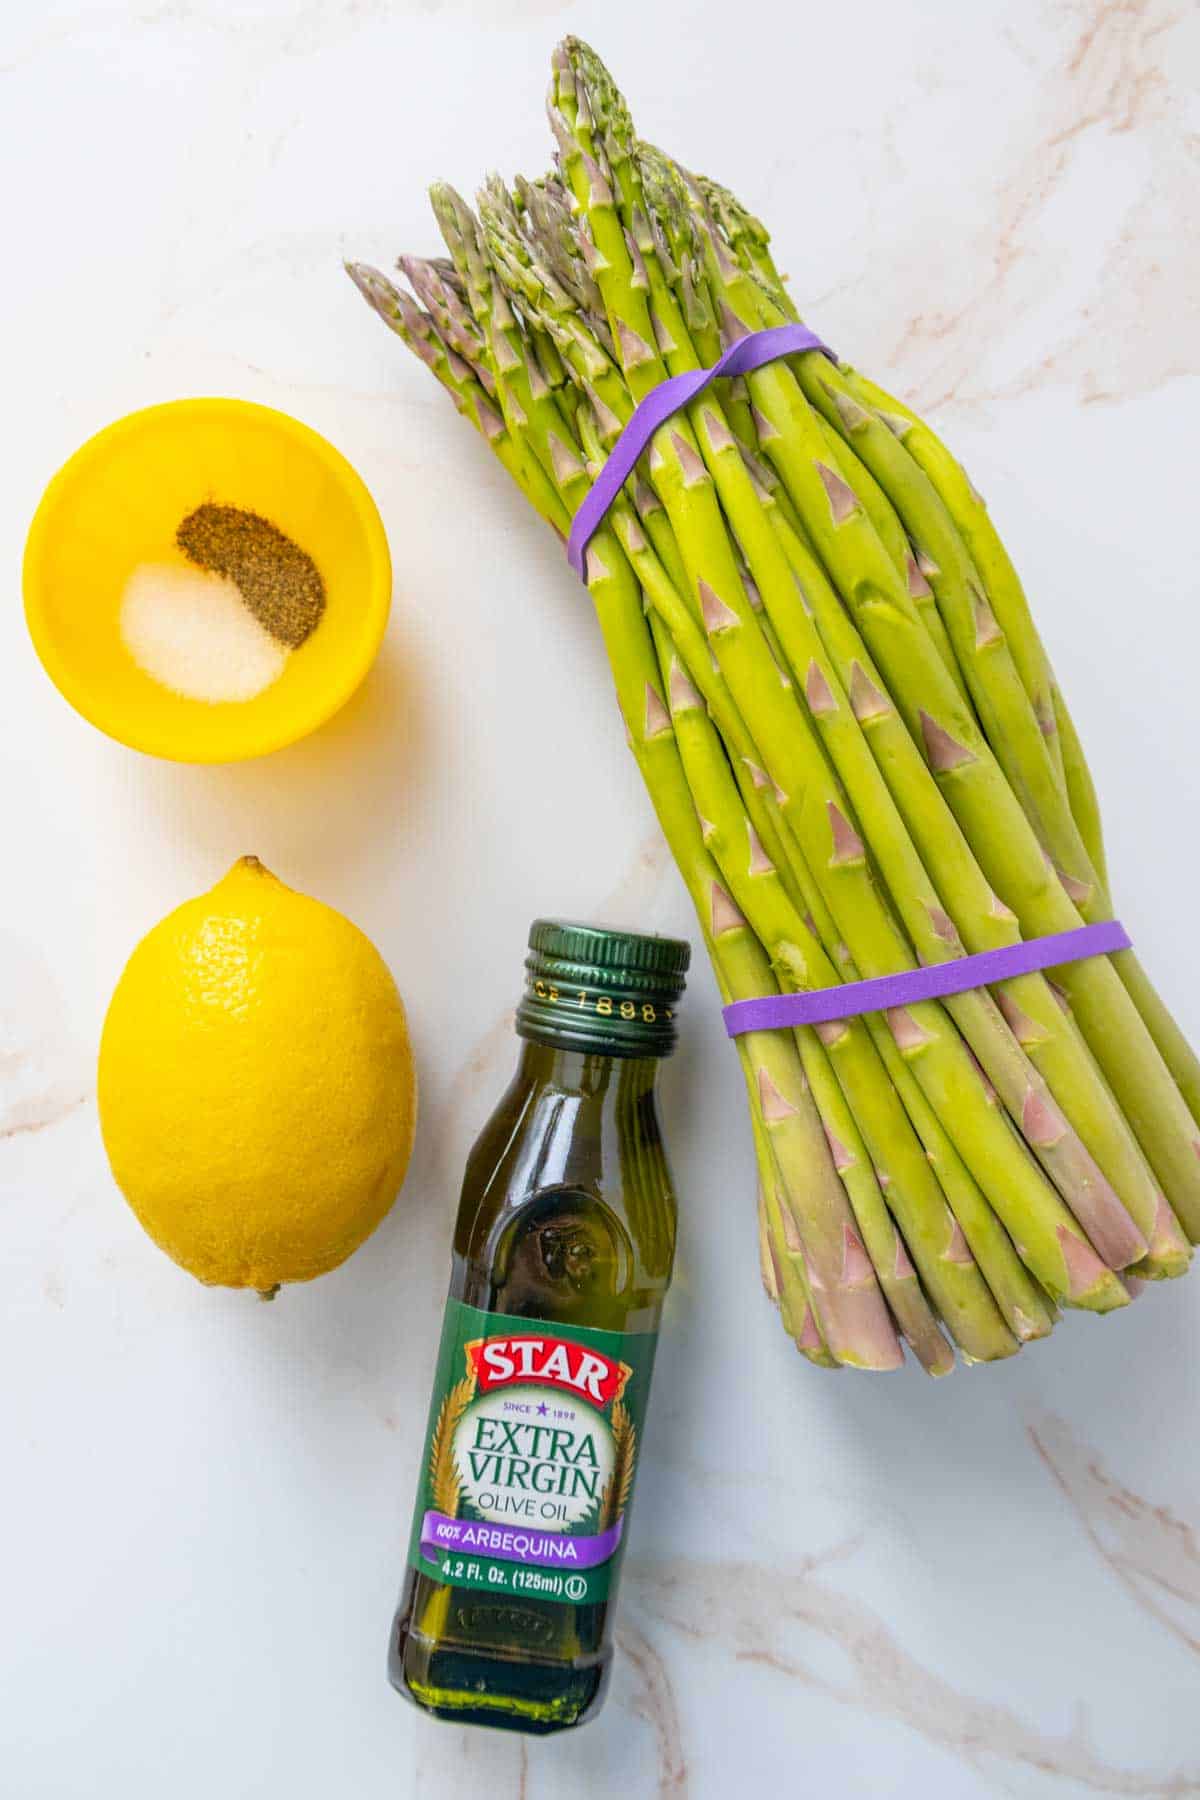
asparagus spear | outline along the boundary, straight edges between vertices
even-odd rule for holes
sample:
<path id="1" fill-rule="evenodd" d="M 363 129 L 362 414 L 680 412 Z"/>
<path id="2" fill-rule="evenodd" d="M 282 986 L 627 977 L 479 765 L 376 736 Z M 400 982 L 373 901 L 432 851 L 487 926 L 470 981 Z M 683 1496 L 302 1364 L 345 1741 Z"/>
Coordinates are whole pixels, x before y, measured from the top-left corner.
<path id="1" fill-rule="evenodd" d="M 790 369 L 773 364 L 756 371 L 749 381 L 769 433 L 765 448 L 789 490 L 823 562 L 835 579 L 871 647 L 915 739 L 924 741 L 927 758 L 991 885 L 1031 936 L 1070 929 L 1081 919 L 1055 868 L 1048 868 L 1035 831 L 919 622 L 908 590 L 898 578 L 851 490 L 831 489 L 823 469 L 821 439 Z M 1074 1015 L 1176 1213 L 1194 1241 L 1200 1234 L 1200 1160 L 1194 1152 L 1187 1109 L 1140 1017 L 1107 958 L 1092 958 L 1062 967 L 1061 984 L 1071 999 Z M 755 325 L 761 317 L 761 296 L 747 277 L 713 247 L 709 277 L 723 289 L 730 320 L 736 323 L 735 299 Z M 1107 915 L 1095 881 L 1075 890 L 1087 917 Z M 983 652 L 996 647 L 990 613 L 984 607 L 978 628 Z M 890 433 L 875 420 L 870 440 L 902 450 Z M 891 468 L 890 452 L 883 452 L 879 466 Z"/>
<path id="2" fill-rule="evenodd" d="M 898 1366 L 903 1357 L 870 1261 L 865 1254 L 795 1049 L 784 1033 L 748 1033 L 738 1046 L 758 1091 L 758 1119 L 771 1145 L 784 1183 L 789 1217 L 799 1239 L 808 1289 L 823 1341 L 839 1363 L 882 1369 Z M 588 584 L 606 642 L 630 739 L 672 852 L 690 890 L 724 993 L 734 996 L 771 991 L 772 975 L 765 954 L 726 892 L 705 846 L 681 767 L 670 718 L 656 683 L 658 672 L 635 578 L 611 533 L 604 532 L 589 549 Z"/>
<path id="3" fill-rule="evenodd" d="M 1044 738 L 1070 812 L 1070 825 L 1060 811 L 1048 847 L 1060 868 L 1074 852 L 1081 872 L 1088 861 L 1095 881 L 1085 917 L 1111 916 L 1102 832 L 1094 787 L 1076 732 L 1032 618 L 1021 584 L 978 492 L 935 433 L 909 409 L 853 370 L 842 370 L 848 395 L 874 411 L 900 438 L 930 482 L 957 527 L 982 579 L 981 591 L 1010 652 L 1038 729 Z M 1193 1118 L 1200 1123 L 1200 1063 L 1132 951 L 1124 951 L 1111 959 Z M 714 201 L 744 271 L 754 274 L 783 317 L 799 317 L 771 258 L 764 227 L 716 184 L 702 183 L 702 196 Z M 1168 1106 L 1154 1058 L 1150 1059 L 1159 1110 L 1149 1130 L 1172 1137 L 1183 1123 L 1178 1109 Z M 1187 1159 L 1180 1153 L 1175 1164 L 1175 1198 L 1194 1239 L 1195 1191 L 1189 1188 Z M 1105 1022 L 1103 1007 L 1097 1000 L 1094 1018 L 1106 1040 L 1120 1042 L 1119 1019 Z M 1135 1114 L 1145 1114 L 1145 1096 L 1126 1096 Z M 1023 728 L 1029 756 L 1039 762 L 1026 719 Z M 1072 886 L 1087 887 L 1086 875 L 1077 872 Z M 1135 1027 L 1135 1042 L 1146 1048 Z"/>
<path id="4" fill-rule="evenodd" d="M 796 1035 L 804 1068 L 830 1141 L 840 1146 L 836 1162 L 850 1194 L 858 1224 L 902 1332 L 930 1372 L 939 1372 L 940 1360 L 925 1317 L 909 1285 L 919 1272 L 939 1311 L 966 1352 L 979 1361 L 1010 1354 L 1016 1346 L 990 1305 L 974 1262 L 960 1252 L 961 1236 L 861 1021 L 847 1021 L 838 1027 L 801 1029 Z M 663 632 L 660 663 L 680 753 L 707 844 L 738 907 L 751 922 L 784 986 L 832 985 L 838 978 L 804 921 L 793 908 L 746 815 L 713 723 Z M 895 1210 L 903 1233 L 904 1255 L 885 1211 Z M 876 1173 L 887 1160 L 886 1200 Z M 860 1124 L 873 1141 L 869 1153 L 860 1134 Z M 831 1058 L 836 1054 L 838 1069 L 834 1077 Z"/>
<path id="5" fill-rule="evenodd" d="M 938 889 L 969 952 L 977 952 L 1018 941 L 1017 921 L 995 898 L 922 758 L 884 692 L 879 673 L 818 562 L 783 521 L 774 520 L 790 566 L 803 592 L 807 612 L 785 596 L 793 614 L 783 632 L 793 668 L 807 669 L 806 689 L 818 702 L 816 720 L 827 732 L 836 717 L 855 712 L 919 851 L 936 874 Z M 1161 1198 L 1128 1126 L 1044 977 L 1035 974 L 1006 981 L 996 988 L 1002 1010 L 1022 1045 L 1151 1242 L 1156 1273 L 1181 1273 L 1189 1258 L 1186 1242 Z M 837 673 L 833 678 L 813 650 L 809 611 Z M 945 956 L 956 954 L 954 935 L 942 917 L 938 934 L 946 938 Z M 925 961 L 939 959 L 925 940 L 919 944 Z M 881 828 L 894 840 L 896 827 L 890 823 Z M 768 494 L 762 503 L 770 514 L 773 499 Z"/>
<path id="6" fill-rule="evenodd" d="M 571 520 L 549 481 L 539 476 L 529 464 L 523 446 L 512 437 L 477 373 L 442 341 L 431 318 L 421 312 L 406 295 L 379 272 L 362 263 L 346 263 L 346 271 L 370 306 L 420 359 L 450 393 L 460 413 L 482 434 L 498 460 L 540 513 L 564 537 Z"/>
<path id="7" fill-rule="evenodd" d="M 1095 799 L 1014 576 L 1009 583 L 985 512 L 896 407 L 882 409 L 855 374 L 809 356 L 714 391 L 657 434 L 649 460 L 594 541 L 588 574 L 635 751 L 702 918 L 724 995 L 764 990 L 776 972 L 794 986 L 887 971 L 1016 934 L 994 889 L 1030 931 L 1059 929 L 1108 907 Z M 966 1246 L 974 1250 L 1004 1316 L 1021 1337 L 1050 1328 L 1044 1306 L 1017 1298 L 1025 1277 L 985 1192 L 1052 1293 L 1102 1310 L 1128 1299 L 1030 1158 L 1034 1148 L 1111 1266 L 1168 1275 L 1184 1266 L 1187 1251 L 1170 1206 L 1156 1192 L 1114 1093 L 1192 1229 L 1200 1181 L 1188 1162 L 1194 1129 L 1123 992 L 1128 989 L 1183 1081 L 1191 1055 L 1139 969 L 1100 961 L 1060 972 L 1073 1012 L 1067 1019 L 1040 976 L 998 988 L 1004 1019 L 986 995 L 796 1036 L 759 1034 L 738 1044 L 750 1087 L 760 1172 L 764 1275 L 807 1356 L 893 1367 L 900 1354 L 878 1283 L 929 1368 L 947 1355 L 914 1273 L 897 1280 L 896 1252 L 911 1240 L 952 1297 L 938 1303 L 960 1345 L 1003 1329 Z M 403 261 L 424 311 L 371 271 L 351 270 L 367 298 L 431 368 L 540 512 L 562 534 L 591 479 L 588 465 L 665 373 L 711 361 L 721 338 L 793 314 L 760 225 L 714 184 L 683 177 L 634 140 L 623 101 L 587 48 L 569 39 L 556 56 L 550 108 L 560 169 L 510 195 L 494 180 L 481 198 L 483 227 L 449 189 L 434 193 L 451 261 Z M 937 1219 L 959 1231 L 958 1285 L 937 1269 Z M 1027 1143 L 1012 1135 L 962 1039 L 980 1054 Z M 1133 1069 L 1120 1069 L 1107 1033 L 1133 1018 Z M 666 708 L 672 674 L 707 702 Z M 925 1183 L 897 1180 L 889 1164 L 917 1156 Z M 690 801 L 699 790 L 719 820 L 700 824 Z M 1100 1057 L 1113 1093 L 1092 1067 L 1085 1043 Z"/>
<path id="8" fill-rule="evenodd" d="M 1072 719 L 1052 671 L 1017 574 L 983 502 L 959 464 L 932 430 L 900 403 L 858 374 L 846 375 L 854 391 L 890 425 L 931 480 L 959 528 L 982 575 L 991 605 L 1009 642 L 1048 740 L 1059 745 L 1068 802 L 1095 872 L 1106 889 L 1108 881 L 1100 813 L 1092 778 Z M 1200 1063 L 1133 953 L 1122 952 L 1113 961 L 1194 1117 L 1200 1123 Z M 1050 717 L 1056 729 L 1046 729 Z"/>
<path id="9" fill-rule="evenodd" d="M 745 494 L 746 475 L 734 459 L 733 493 L 723 489 L 727 513 L 748 555 L 791 668 L 804 686 L 811 712 L 861 817 L 873 816 L 871 843 L 884 845 L 880 866 L 923 962 L 944 960 L 963 953 L 952 926 L 958 926 L 970 951 L 1018 941 L 1017 921 L 995 900 L 927 767 L 889 703 L 883 702 L 873 665 L 818 563 L 783 520 L 777 520 L 782 542 L 776 545 L 762 512 L 773 507 L 773 496 Z M 1154 1184 L 1125 1122 L 1043 979 L 1034 975 L 1004 984 L 999 993 L 1008 1018 L 1018 1025 L 1035 1066 L 1048 1077 L 1059 1102 L 1132 1210 L 1142 1232 L 1170 1259 L 1188 1258 L 1182 1235 L 1165 1216 Z M 978 996 L 950 1006 L 979 1054 L 988 1062 L 987 1030 Z M 1138 1251 L 1126 1221 L 1117 1214 L 1115 1238 L 1080 1214 L 1097 1245 L 1128 1263 Z M 906 824 L 949 901 L 948 917 L 903 829 Z M 847 700 L 858 681 L 880 701 L 868 704 L 861 722 Z M 728 446 L 707 457 L 717 475 L 732 455 Z M 904 817 L 903 824 L 880 785 L 884 776 Z M 792 575 L 800 582 L 807 609 L 798 606 Z M 872 738 L 878 769 L 862 741 L 862 731 Z M 824 643 L 816 635 L 809 612 L 818 614 Z M 668 329 L 677 338 L 680 322 L 673 318 Z M 719 426 L 712 425 L 706 436 L 713 443 Z M 836 674 L 824 656 L 827 648 L 836 664 Z"/>
<path id="10" fill-rule="evenodd" d="M 771 1247 L 770 1228 L 767 1213 L 766 1188 L 764 1172 L 768 1173 L 773 1180 L 773 1167 L 764 1171 L 764 1152 L 756 1130 L 756 1156 L 759 1162 L 760 1174 L 757 1196 L 757 1214 L 759 1245 L 760 1274 L 764 1291 L 775 1305 L 780 1305 L 780 1282 Z"/>
<path id="11" fill-rule="evenodd" d="M 822 1338 L 838 1361 L 874 1367 L 893 1367 L 901 1358 L 870 1264 L 857 1237 L 832 1158 L 794 1053 L 778 1034 L 763 1033 L 740 1046 L 759 1088 L 759 1126 L 766 1134 L 781 1170 L 792 1169 L 789 1220 L 801 1236 L 814 1313 L 820 1321 Z M 634 578 L 614 538 L 606 531 L 591 551 L 589 583 L 617 671 L 636 663 L 641 636 L 641 686 L 634 673 L 634 700 L 619 689 L 631 739 L 675 854 L 693 890 L 723 985 L 730 993 L 759 993 L 770 980 L 769 967 L 740 916 L 727 900 L 695 829 L 685 783 L 665 740 L 670 720 L 646 672 L 652 652 Z M 516 389 L 529 403 L 524 429 L 532 440 L 531 416 L 545 423 L 551 400 L 534 400 L 527 367 L 522 378 L 499 344 L 516 355 L 507 322 L 491 333 L 491 352 L 501 398 L 511 410 Z M 578 497 L 582 465 L 569 444 L 567 423 L 560 414 L 551 417 L 564 433 L 556 452 L 543 453 L 556 471 L 566 504 Z M 488 296 L 487 314 L 495 325 L 495 296 Z M 795 1218 L 802 1195 L 805 1210 L 803 1228 Z M 452 207 L 457 227 L 465 225 L 460 208 Z"/>
<path id="12" fill-rule="evenodd" d="M 758 1112 L 753 1072 L 743 1056 L 742 1063 L 750 1105 L 759 1170 L 758 1209 L 760 1240 L 760 1260 L 766 1292 L 779 1306 L 784 1326 L 800 1351 L 810 1362 L 833 1370 L 841 1367 L 823 1340 L 813 1307 L 801 1240 L 781 1182 L 777 1162 Z"/>
<path id="13" fill-rule="evenodd" d="M 926 1307 L 907 1256 L 898 1253 L 899 1241 L 884 1214 L 875 1176 L 863 1155 L 857 1178 L 861 1206 L 869 1206 L 872 1187 L 877 1207 L 868 1215 L 876 1266 L 890 1271 L 890 1290 L 895 1298 L 895 1307 L 918 1356 L 932 1372 L 943 1372 L 948 1365 L 946 1348 Z M 826 1117 L 826 1136 L 831 1143 L 844 1143 L 856 1135 L 852 1120 L 825 1063 L 817 1078 L 824 1076 L 825 1113 L 840 1107 L 831 1123 Z M 990 1339 L 964 1328 L 967 1350 L 977 1358 L 1010 1352 L 1015 1346 L 1006 1333 Z M 578 483 L 575 464 L 567 465 L 560 449 L 557 465 L 568 499 Z M 811 1040 L 810 1055 L 825 1060 L 815 1035 L 808 1034 Z M 943 1232 L 943 1243 L 953 1247 L 953 1221 Z M 986 1300 L 974 1294 L 977 1309 L 986 1320 Z M 514 372 L 511 362 L 504 357 L 510 377 Z M 502 380 L 499 387 L 502 398 L 507 391 Z M 528 401 L 528 383 L 521 385 Z M 954 1265 L 957 1273 L 963 1268 L 960 1261 Z"/>
<path id="14" fill-rule="evenodd" d="M 614 528 L 651 602 L 670 625 L 687 680 L 694 682 L 730 750 L 741 794 L 758 838 L 764 845 L 796 910 L 792 919 L 767 936 L 775 969 L 796 987 L 831 986 L 841 979 L 856 979 L 856 971 L 843 960 L 840 971 L 819 946 L 838 946 L 837 931 L 796 848 L 768 780 L 754 760 L 760 754 L 747 736 L 720 671 L 709 660 L 702 633 L 618 500 L 612 515 Z M 946 1294 L 921 1257 L 942 1258 L 954 1239 L 954 1223 L 928 1184 L 928 1168 L 886 1081 L 880 1083 L 878 1069 L 862 1055 L 861 1024 L 851 1021 L 824 1034 L 847 1096 L 868 1137 L 877 1167 L 895 1168 L 900 1222 L 925 1279 L 960 1342 L 966 1342 L 957 1322 L 962 1317 L 973 1331 L 979 1323 L 974 1293 Z M 1034 1286 L 979 1191 L 966 1176 L 950 1193 L 954 1212 L 1012 1331 L 1021 1339 L 1044 1334 L 1050 1321 Z M 882 1029 L 898 1088 L 900 1070 L 913 1091 L 920 1092 L 886 1029 Z M 917 1125 L 934 1167 L 949 1166 L 949 1158 L 937 1157 L 924 1125 Z M 785 869 L 799 880 L 799 899 L 783 878 Z M 973 1353 L 984 1361 L 989 1352 L 977 1347 Z M 966 1259 L 955 1254 L 956 1274 Z"/>
<path id="15" fill-rule="evenodd" d="M 857 962 L 871 974 L 911 966 L 911 954 L 873 887 L 849 805 L 830 777 L 799 707 L 771 681 L 752 608 L 732 559 L 705 465 L 711 469 L 744 548 L 760 512 L 725 423 L 707 401 L 690 411 L 695 434 L 687 441 L 671 433 L 693 504 L 683 516 L 671 481 L 661 493 L 688 569 L 690 591 L 739 706 L 760 743 L 770 744 L 768 768 L 785 793 L 795 795 L 796 829 Z M 614 191 L 629 192 L 629 162 L 614 171 L 600 161 L 589 88 L 570 59 L 568 80 L 560 75 L 559 139 L 566 171 L 604 259 L 597 276 L 608 310 L 615 343 L 636 342 L 635 370 L 650 356 L 649 339 L 671 345 L 662 374 L 689 360 L 685 323 L 641 262 L 635 265 L 616 223 Z M 1071 1131 L 983 995 L 965 995 L 954 1004 L 1017 1120 L 1091 1232 L 1118 1267 L 1143 1254 L 1146 1244 L 1077 1135 Z M 1090 1252 L 1065 1211 L 1033 1203 L 1040 1227 L 1027 1217 L 1021 1236 L 1027 1244 L 1037 1236 L 1043 1261 L 1039 1274 L 1053 1290 L 1085 1303 L 1122 1304 L 1124 1295 L 1100 1273 L 1092 1285 L 1082 1275 Z M 930 1008 L 916 1021 L 908 1042 L 932 1046 L 921 1066 L 930 1082 L 951 1077 L 956 1040 L 939 1027 L 939 1010 Z M 921 931 L 932 955 L 948 953 L 930 922 L 944 914 L 925 883 L 905 920 L 910 930 Z M 1012 1149 L 1007 1139 L 1000 1143 L 987 1107 L 976 1106 L 973 1119 L 976 1137 L 991 1142 L 987 1167 L 995 1183 L 995 1158 Z M 866 780 L 877 772 L 847 708 L 843 713 L 861 752 L 855 767 Z M 1007 1156 L 1007 1183 L 996 1204 L 1012 1205 L 1012 1186 L 1029 1175 Z M 908 894 L 915 878 L 912 858 L 893 891 Z M 961 1096 L 978 1078 L 965 1064 L 957 1087 Z M 876 783 L 871 791 L 875 805 L 891 806 Z M 903 849 L 904 833 L 876 835 Z M 581 115 L 585 121 L 576 140 L 570 130 Z M 660 310 L 652 317 L 646 306 L 649 293 Z M 1068 1253 L 1076 1267 L 1067 1275 Z"/>

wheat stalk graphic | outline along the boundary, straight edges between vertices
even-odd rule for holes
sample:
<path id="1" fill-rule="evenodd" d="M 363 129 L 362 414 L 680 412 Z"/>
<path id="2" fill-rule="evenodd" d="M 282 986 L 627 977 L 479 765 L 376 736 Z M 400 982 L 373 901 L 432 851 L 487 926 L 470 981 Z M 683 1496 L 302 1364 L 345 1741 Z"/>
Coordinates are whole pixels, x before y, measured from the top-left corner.
<path id="1" fill-rule="evenodd" d="M 612 1411 L 612 1429 L 614 1444 L 614 1464 L 612 1473 L 602 1495 L 599 1521 L 601 1530 L 611 1527 L 624 1512 L 629 1501 L 636 1459 L 637 1433 L 630 1413 L 621 1401 L 616 1401 Z"/>
<path id="2" fill-rule="evenodd" d="M 454 1438 L 457 1426 L 473 1396 L 475 1383 L 473 1374 L 469 1373 L 449 1390 L 441 1406 L 431 1442 L 429 1465 L 431 1492 L 434 1508 L 449 1517 L 456 1517 L 461 1497 L 461 1481 L 454 1453 Z"/>

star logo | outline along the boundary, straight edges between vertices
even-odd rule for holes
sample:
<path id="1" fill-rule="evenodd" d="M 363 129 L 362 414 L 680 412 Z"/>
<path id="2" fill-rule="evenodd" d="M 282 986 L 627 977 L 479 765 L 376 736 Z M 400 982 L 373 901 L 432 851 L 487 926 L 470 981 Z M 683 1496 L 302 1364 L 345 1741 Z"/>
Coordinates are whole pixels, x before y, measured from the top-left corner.
<path id="1" fill-rule="evenodd" d="M 538 1404 L 537 1411 L 540 1416 L 548 1416 L 548 1406 L 544 1402 Z"/>

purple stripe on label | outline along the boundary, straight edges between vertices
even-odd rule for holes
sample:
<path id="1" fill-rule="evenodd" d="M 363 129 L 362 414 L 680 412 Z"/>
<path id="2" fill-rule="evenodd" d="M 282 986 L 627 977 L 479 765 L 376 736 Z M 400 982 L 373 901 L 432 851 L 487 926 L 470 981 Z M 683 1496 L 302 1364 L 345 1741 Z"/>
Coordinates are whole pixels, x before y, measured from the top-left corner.
<path id="1" fill-rule="evenodd" d="M 587 1569 L 609 1560 L 618 1548 L 623 1526 L 623 1517 L 605 1532 L 591 1536 L 578 1536 L 476 1520 L 456 1519 L 435 1510 L 426 1510 L 422 1524 L 420 1542 L 421 1551 L 432 1559 L 444 1551 L 490 1556 L 509 1561 L 546 1568 Z"/>
<path id="2" fill-rule="evenodd" d="M 585 579 L 585 548 L 656 431 L 670 417 L 697 397 L 715 378 L 740 376 L 783 356 L 817 350 L 836 363 L 836 356 L 813 331 L 800 324 L 788 324 L 752 332 L 735 342 L 712 367 L 668 377 L 638 404 L 573 520 L 567 546 L 568 562 L 582 579 Z"/>
<path id="3" fill-rule="evenodd" d="M 1131 948 L 1131 940 L 1119 921 L 1105 921 L 931 966 L 800 994 L 778 994 L 731 1003 L 722 1010 L 730 1038 L 747 1032 L 819 1024 L 947 996 L 1077 960 Z"/>

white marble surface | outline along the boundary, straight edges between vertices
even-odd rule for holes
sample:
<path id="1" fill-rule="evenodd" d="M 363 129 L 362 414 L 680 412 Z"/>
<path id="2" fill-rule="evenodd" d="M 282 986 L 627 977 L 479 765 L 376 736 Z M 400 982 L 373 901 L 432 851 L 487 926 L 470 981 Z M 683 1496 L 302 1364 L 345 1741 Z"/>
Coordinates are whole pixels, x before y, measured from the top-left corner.
<path id="1" fill-rule="evenodd" d="M 686 931 L 689 917 L 623 746 L 585 598 L 430 381 L 357 301 L 338 260 L 432 246 L 424 183 L 545 164 L 541 95 L 551 44 L 567 28 L 592 36 L 624 81 L 644 131 L 725 178 L 769 218 L 809 315 L 837 345 L 928 407 L 964 454 L 1016 550 L 1095 758 L 1125 914 L 1193 1032 L 1200 1031 L 1200 955 L 1195 938 L 1196 478 L 1200 12 L 1175 0 L 844 0 L 836 7 L 531 0 L 8 1 L 0 29 L 6 263 L 1 766 L 6 850 L 0 969 L 0 1597 L 0 1791 L 16 1800 L 522 1796 L 686 1795 L 1180 1796 L 1200 1792 L 1200 1502 L 1195 1285 L 1152 1294 L 1114 1322 L 1073 1321 L 1018 1363 L 927 1380 L 821 1375 L 791 1354 L 757 1286 L 749 1138 L 707 971 L 693 981 L 685 1046 L 665 1079 L 684 1221 L 609 1708 L 584 1734 L 533 1745 L 428 1723 L 390 1694 L 381 1666 L 418 1454 L 459 1167 L 514 1052 L 507 1028 L 528 917 L 548 909 Z M 234 769 L 179 768 L 142 759 L 95 735 L 50 689 L 22 632 L 17 579 L 23 534 L 44 479 L 83 436 L 138 403 L 213 391 L 285 407 L 327 433 L 361 468 L 382 506 L 397 564 L 393 625 L 374 677 L 340 719 L 293 751 Z M 384 948 L 409 1003 L 425 1095 L 419 1146 L 405 1194 L 375 1240 L 340 1272 L 271 1306 L 196 1287 L 145 1240 L 110 1183 L 97 1132 L 91 1064 L 103 1005 L 143 929 L 247 850 L 357 919 Z"/>

